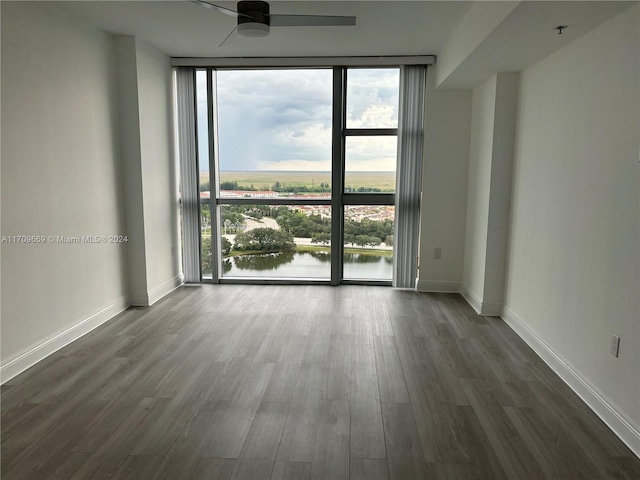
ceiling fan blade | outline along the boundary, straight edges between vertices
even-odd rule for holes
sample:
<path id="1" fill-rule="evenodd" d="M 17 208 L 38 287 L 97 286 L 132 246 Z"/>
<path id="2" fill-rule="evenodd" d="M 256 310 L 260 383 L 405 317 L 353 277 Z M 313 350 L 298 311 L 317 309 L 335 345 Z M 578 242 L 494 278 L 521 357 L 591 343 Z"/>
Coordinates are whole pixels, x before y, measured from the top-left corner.
<path id="1" fill-rule="evenodd" d="M 250 16 L 242 13 L 240 13 L 235 11 L 227 8 L 201 0 L 191 0 L 191 2 L 199 5 L 206 8 L 211 9 L 217 10 L 218 12 L 229 16 L 236 17 L 240 16 L 250 18 L 254 18 Z"/>
<path id="2" fill-rule="evenodd" d="M 232 36 L 237 30 L 238 27 L 236 26 L 225 38 L 220 44 L 218 48 L 221 48 Z"/>
<path id="3" fill-rule="evenodd" d="M 297 15 L 275 14 L 269 14 L 270 26 L 276 27 L 285 26 L 352 26 L 356 25 L 356 17 L 348 16 L 332 16 L 310 15 Z"/>

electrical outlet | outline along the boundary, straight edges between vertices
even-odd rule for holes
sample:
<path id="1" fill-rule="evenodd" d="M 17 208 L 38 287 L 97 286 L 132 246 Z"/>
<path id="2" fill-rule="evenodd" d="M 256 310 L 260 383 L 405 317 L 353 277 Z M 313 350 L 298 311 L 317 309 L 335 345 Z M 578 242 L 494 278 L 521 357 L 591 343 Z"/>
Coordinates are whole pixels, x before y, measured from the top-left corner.
<path id="1" fill-rule="evenodd" d="M 440 248 L 434 248 L 434 259 L 441 259 L 442 257 L 442 249 Z"/>
<path id="2" fill-rule="evenodd" d="M 620 339 L 617 335 L 612 335 L 611 345 L 610 350 L 612 355 L 616 357 L 620 356 L 619 355 L 619 351 Z"/>

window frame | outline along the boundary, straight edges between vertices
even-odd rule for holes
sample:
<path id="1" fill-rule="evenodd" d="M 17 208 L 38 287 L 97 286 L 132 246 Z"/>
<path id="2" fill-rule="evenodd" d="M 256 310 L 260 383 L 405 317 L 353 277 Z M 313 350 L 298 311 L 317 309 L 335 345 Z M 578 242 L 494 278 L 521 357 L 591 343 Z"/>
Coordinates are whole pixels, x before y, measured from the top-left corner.
<path id="1" fill-rule="evenodd" d="M 200 261 L 201 283 L 278 284 L 328 284 L 332 285 L 349 284 L 390 286 L 393 280 L 361 279 L 343 279 L 344 241 L 344 209 L 348 206 L 395 206 L 395 193 L 369 193 L 345 192 L 346 142 L 347 137 L 392 136 L 398 137 L 398 128 L 346 128 L 347 100 L 347 78 L 349 70 L 365 68 L 388 69 L 400 69 L 399 65 L 364 65 L 355 67 L 338 66 L 298 67 L 232 67 L 218 68 L 210 66 L 197 67 L 196 71 L 206 71 L 207 86 L 208 138 L 208 153 L 210 194 L 209 198 L 200 198 L 200 208 L 204 205 L 209 205 L 211 216 L 211 232 L 212 278 L 203 278 L 202 273 L 202 257 Z M 330 199 L 318 199 L 311 202 L 303 198 L 226 198 L 220 196 L 219 173 L 217 101 L 217 85 L 215 73 L 220 70 L 290 70 L 299 68 L 320 69 L 331 69 L 333 73 L 331 172 L 332 186 Z M 225 205 L 320 205 L 331 206 L 331 273 L 329 279 L 300 278 L 222 277 L 222 258 L 219 247 L 221 231 L 220 206 Z M 198 192 L 200 185 L 200 175 L 198 170 Z M 197 159 L 199 164 L 206 159 Z M 196 136 L 199 129 L 196 122 Z"/>
<path id="2" fill-rule="evenodd" d="M 344 229 L 344 206 L 395 206 L 395 193 L 362 193 L 345 191 L 346 155 L 346 138 L 351 137 L 384 136 L 395 136 L 397 142 L 398 134 L 398 128 L 346 128 L 347 102 L 347 93 L 348 71 L 369 68 L 385 69 L 400 68 L 396 66 L 374 67 L 358 66 L 356 67 L 340 67 L 340 81 L 342 93 L 340 100 L 341 106 L 341 133 L 340 137 L 341 147 L 340 161 L 341 177 L 340 191 L 341 197 L 341 229 Z M 342 271 L 344 252 L 344 232 L 341 231 L 340 245 L 341 259 L 340 284 L 392 285 L 392 280 L 345 279 Z"/>

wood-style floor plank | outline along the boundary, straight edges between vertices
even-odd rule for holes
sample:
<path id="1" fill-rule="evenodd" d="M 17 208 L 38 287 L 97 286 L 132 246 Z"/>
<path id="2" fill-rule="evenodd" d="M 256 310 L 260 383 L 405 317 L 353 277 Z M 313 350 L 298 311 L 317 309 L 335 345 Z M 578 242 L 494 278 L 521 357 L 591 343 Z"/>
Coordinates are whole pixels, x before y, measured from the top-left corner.
<path id="1" fill-rule="evenodd" d="M 411 461 L 424 462 L 424 458 L 418 433 L 416 428 L 416 424 L 410 404 L 400 403 L 382 403 L 382 411 L 385 435 L 386 450 L 388 460 L 398 463 L 404 461 Z"/>
<path id="2" fill-rule="evenodd" d="M 311 478 L 316 480 L 349 478 L 349 441 L 350 419 L 350 406 L 347 400 L 324 401 L 319 421 L 314 450 L 311 474 Z"/>
<path id="3" fill-rule="evenodd" d="M 389 461 L 389 476 L 390 480 L 422 480 L 430 478 L 433 478 L 433 473 L 430 467 L 422 461 L 417 459 L 406 459 L 401 461 Z"/>
<path id="4" fill-rule="evenodd" d="M 384 440 L 384 430 L 383 426 L 377 375 L 375 365 L 364 363 L 352 365 L 351 390 L 351 455 L 356 458 L 363 459 L 386 459 L 386 454 Z"/>
<path id="5" fill-rule="evenodd" d="M 269 479 L 276 456 L 280 440 L 285 424 L 289 406 L 285 403 L 276 403 L 262 402 L 253 422 L 236 467 L 233 478 L 240 480 L 247 479 Z"/>
<path id="6" fill-rule="evenodd" d="M 316 436 L 320 419 L 321 412 L 323 405 L 329 401 L 323 399 L 324 386 L 326 382 L 327 368 L 323 366 L 312 364 L 302 364 L 293 399 L 290 404 L 287 420 L 277 455 L 278 460 L 293 462 L 312 462 Z"/>
<path id="7" fill-rule="evenodd" d="M 384 459 L 376 459 L 352 458 L 350 466 L 350 480 L 389 480 L 388 462 Z"/>
<path id="8" fill-rule="evenodd" d="M 270 479 L 273 480 L 308 480 L 311 476 L 311 462 L 298 462 L 276 461 Z"/>
<path id="9" fill-rule="evenodd" d="M 342 334 L 331 334 L 330 340 L 331 344 L 329 351 L 327 379 L 326 398 L 332 400 L 349 400 L 350 395 L 351 363 L 351 351 L 352 343 L 350 335 Z"/>
<path id="10" fill-rule="evenodd" d="M 526 444 L 510 420 L 504 407 L 492 396 L 492 392 L 479 380 L 464 380 L 465 391 L 493 450 L 497 455 L 501 465 L 509 478 L 528 478 L 535 479 L 544 478 L 544 473 L 530 450 L 526 448 Z"/>
<path id="11" fill-rule="evenodd" d="M 187 478 L 191 480 L 228 480 L 232 479 L 235 469 L 237 461 L 236 459 L 223 459 L 203 457 L 196 468 L 192 476 Z"/>
<path id="12" fill-rule="evenodd" d="M 640 479 L 640 461 L 501 319 L 479 317 L 459 295 L 427 294 L 372 286 L 205 285 L 178 289 L 149 308 L 131 308 L 1 386 L 1 476 L 3 480 L 99 480 L 348 479 L 512 480 L 517 479 L 581 480 Z"/>
<path id="13" fill-rule="evenodd" d="M 35 480 L 56 479 L 64 479 L 71 478 L 82 466 L 86 461 L 89 455 L 86 453 L 64 453 L 64 454 L 52 456 L 49 461 L 41 465 L 34 473 L 31 477 Z"/>
<path id="14" fill-rule="evenodd" d="M 374 349 L 381 402 L 404 403 L 409 403 L 409 398 L 403 371 L 400 359 L 394 337 L 388 336 L 376 336 L 374 339 Z"/>
<path id="15" fill-rule="evenodd" d="M 224 409 L 224 414 L 214 426 L 215 433 L 211 442 L 204 456 L 219 458 L 238 458 L 257 412 L 273 370 L 274 364 L 255 363 L 248 367 L 237 392 Z M 213 406 L 214 410 L 220 407 L 218 403 Z"/>
<path id="16" fill-rule="evenodd" d="M 215 427 L 224 413 L 223 407 L 218 410 L 203 410 L 195 414 L 179 435 L 171 449 L 164 457 L 162 462 L 152 478 L 154 480 L 171 480 L 179 478 L 190 478 L 200 466 L 207 448 L 215 432 Z M 229 478 L 233 471 L 232 467 Z"/>
<path id="17" fill-rule="evenodd" d="M 291 402 L 298 379 L 303 357 L 307 346 L 308 336 L 298 335 L 293 335 L 289 339 L 283 353 L 283 359 L 275 365 L 274 369 L 264 395 L 264 401 L 273 402 Z"/>
<path id="18" fill-rule="evenodd" d="M 164 458 L 162 455 L 130 455 L 126 459 L 110 480 L 150 480 L 161 464 Z"/>

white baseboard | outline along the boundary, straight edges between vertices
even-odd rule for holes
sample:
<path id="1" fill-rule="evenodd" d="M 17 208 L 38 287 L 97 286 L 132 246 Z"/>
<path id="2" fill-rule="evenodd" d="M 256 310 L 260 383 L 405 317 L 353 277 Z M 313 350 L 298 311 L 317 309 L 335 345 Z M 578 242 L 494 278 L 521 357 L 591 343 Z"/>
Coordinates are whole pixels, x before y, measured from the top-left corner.
<path id="1" fill-rule="evenodd" d="M 500 316 L 503 311 L 503 304 L 493 304 L 485 303 L 479 298 L 474 294 L 471 291 L 466 285 L 462 284 L 460 289 L 460 293 L 467 302 L 479 315 L 484 316 Z"/>
<path id="2" fill-rule="evenodd" d="M 132 306 L 149 306 L 149 299 L 148 294 L 129 294 L 129 304 Z"/>
<path id="3" fill-rule="evenodd" d="M 184 277 L 181 274 L 174 277 L 147 293 L 137 294 L 129 294 L 129 303 L 134 306 L 151 306 L 159 300 L 173 291 L 184 283 L 183 281 Z"/>
<path id="4" fill-rule="evenodd" d="M 460 293 L 467 302 L 476 312 L 476 313 L 481 314 L 482 307 L 482 303 L 480 299 L 474 295 L 466 285 L 461 284 Z"/>
<path id="5" fill-rule="evenodd" d="M 503 304 L 496 304 L 482 303 L 480 315 L 485 316 L 494 316 L 498 317 L 502 315 L 503 311 Z"/>
<path id="6" fill-rule="evenodd" d="M 10 361 L 0 366 L 0 383 L 3 384 L 50 355 L 94 329 L 123 311 L 128 307 L 127 297 L 123 296 L 96 313 L 65 330 L 44 341 Z"/>
<path id="7" fill-rule="evenodd" d="M 536 353 L 598 416 L 640 459 L 640 428 L 635 426 L 608 401 L 605 396 L 600 393 L 569 364 L 548 345 L 533 331 L 516 314 L 506 307 L 503 308 L 502 318 Z"/>
<path id="8" fill-rule="evenodd" d="M 148 304 L 152 305 L 162 298 L 170 293 L 179 287 L 184 283 L 182 273 L 174 277 L 151 291 L 148 295 Z"/>
<path id="9" fill-rule="evenodd" d="M 461 285 L 460 282 L 448 281 L 437 281 L 417 280 L 416 290 L 422 292 L 447 293 L 459 293 Z"/>
<path id="10" fill-rule="evenodd" d="M 149 306 L 156 302 L 183 284 L 183 277 L 181 273 L 147 294 L 124 296 L 87 318 L 48 339 L 8 362 L 0 366 L 0 384 L 3 384 L 50 355 L 94 329 L 123 311 L 130 305 Z"/>

